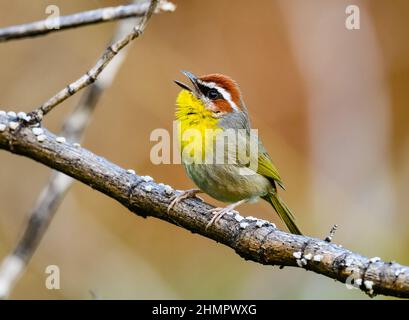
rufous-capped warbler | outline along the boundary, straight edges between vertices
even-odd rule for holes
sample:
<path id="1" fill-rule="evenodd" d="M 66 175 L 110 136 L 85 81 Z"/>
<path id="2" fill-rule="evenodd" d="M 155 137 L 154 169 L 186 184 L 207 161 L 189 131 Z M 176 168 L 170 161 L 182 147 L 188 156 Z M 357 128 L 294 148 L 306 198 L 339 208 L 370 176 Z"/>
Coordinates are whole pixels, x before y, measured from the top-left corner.
<path id="1" fill-rule="evenodd" d="M 207 226 L 219 221 L 221 217 L 241 204 L 262 198 L 270 203 L 291 232 L 295 234 L 301 234 L 300 229 L 296 226 L 294 217 L 290 210 L 277 194 L 277 185 L 283 187 L 281 179 L 261 141 L 256 137 L 257 150 L 255 156 L 256 168 L 238 159 L 237 154 L 240 149 L 248 150 L 254 134 L 251 129 L 248 112 L 237 84 L 233 79 L 221 74 L 211 74 L 198 77 L 187 71 L 182 71 L 190 80 L 194 84 L 192 88 L 181 82 L 175 81 L 183 90 L 179 93 L 176 103 L 177 107 L 176 118 L 179 122 L 179 135 L 181 151 L 181 159 L 187 174 L 199 188 L 188 190 L 175 197 L 169 206 L 169 211 L 182 199 L 195 196 L 198 192 L 204 192 L 216 199 L 231 204 L 223 208 L 217 208 L 210 210 L 215 214 Z M 214 142 L 216 138 L 228 130 L 235 132 L 240 130 L 245 132 L 244 137 L 231 140 L 223 148 L 223 155 L 233 156 L 235 161 L 226 161 L 222 163 L 214 161 L 208 161 L 208 154 L 215 154 L 214 147 Z M 197 132 L 193 139 L 182 139 L 188 130 Z M 192 157 L 192 151 L 202 150 L 203 155 Z M 200 147 L 195 150 L 189 143 Z"/>

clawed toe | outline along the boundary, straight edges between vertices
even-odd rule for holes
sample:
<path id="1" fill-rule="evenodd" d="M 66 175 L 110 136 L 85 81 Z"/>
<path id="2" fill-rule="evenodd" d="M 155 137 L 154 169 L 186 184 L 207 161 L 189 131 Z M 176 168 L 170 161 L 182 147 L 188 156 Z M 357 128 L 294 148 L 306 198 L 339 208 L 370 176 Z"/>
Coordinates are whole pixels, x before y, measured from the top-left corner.
<path id="1" fill-rule="evenodd" d="M 206 226 L 206 230 L 207 229 L 213 224 L 217 224 L 220 219 L 226 214 L 230 212 L 235 211 L 227 207 L 225 208 L 213 208 L 209 210 L 206 211 L 209 212 L 210 212 L 215 215 L 212 218 Z"/>
<path id="2" fill-rule="evenodd" d="M 189 198 L 196 197 L 196 194 L 200 192 L 200 190 L 196 189 L 190 189 L 192 190 L 187 190 L 182 192 L 180 195 L 176 195 L 171 198 L 171 202 L 168 207 L 167 210 L 168 214 L 170 211 L 170 210 L 182 200 Z M 198 198 L 201 200 L 203 199 Z"/>
<path id="3" fill-rule="evenodd" d="M 178 196 L 174 196 L 170 199 L 171 201 L 171 202 L 168 207 L 167 210 L 168 214 L 172 208 L 181 200 L 183 200 Z"/>
<path id="4" fill-rule="evenodd" d="M 233 214 L 238 214 L 238 212 L 234 210 L 236 207 L 247 201 L 248 200 L 244 199 L 237 202 L 233 203 L 226 207 L 222 208 L 213 208 L 209 210 L 206 211 L 208 212 L 212 212 L 214 215 L 207 225 L 206 229 L 210 227 L 212 224 L 216 223 L 226 214 L 232 213 Z"/>

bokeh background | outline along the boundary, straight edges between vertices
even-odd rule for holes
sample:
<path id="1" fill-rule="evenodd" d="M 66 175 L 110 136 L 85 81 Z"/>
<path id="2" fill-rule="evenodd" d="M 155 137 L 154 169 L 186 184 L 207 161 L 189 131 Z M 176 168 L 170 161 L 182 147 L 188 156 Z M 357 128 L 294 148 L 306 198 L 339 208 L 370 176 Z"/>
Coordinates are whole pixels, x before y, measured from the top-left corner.
<path id="1" fill-rule="evenodd" d="M 142 38 L 135 41 L 112 86 L 103 94 L 83 143 L 86 148 L 126 168 L 130 168 L 180 189 L 193 187 L 180 165 L 153 165 L 149 157 L 151 147 L 150 134 L 156 127 L 171 130 L 177 89 L 171 80 L 183 78 L 178 70 L 184 69 L 199 74 L 218 72 L 230 75 L 240 83 L 252 119 L 281 174 L 287 187 L 283 197 L 296 214 L 299 224 L 308 235 L 323 238 L 335 222 L 340 226 L 335 238 L 337 243 L 368 256 L 376 256 L 409 264 L 408 204 L 409 178 L 409 1 L 403 0 L 353 1 L 360 9 L 361 29 L 352 31 L 345 29 L 345 9 L 350 1 L 336 0 L 282 0 L 278 1 L 176 0 L 177 12 L 154 16 Z M 347 290 L 345 285 L 301 269 L 268 267 L 241 259 L 231 249 L 162 221 L 137 217 L 114 201 L 80 183 L 75 183 L 63 203 L 25 273 L 10 297 L 16 299 L 91 299 L 90 290 L 103 299 L 210 298 L 249 299 L 314 299 L 367 298 L 357 290 Z M 116 22 L 53 33 L 45 37 L 0 43 L 0 109 L 29 111 L 85 72 L 96 61 L 115 29 Z M 3 151 L 0 156 L 0 258 L 12 250 L 27 220 L 27 214 L 47 180 L 51 170 L 35 162 Z M 96 8 L 127 3 L 125 1 L 91 0 L 54 1 L 0 0 L 0 27 L 47 18 L 44 10 L 48 4 L 57 5 L 63 15 Z M 45 125 L 57 133 L 63 120 L 80 98 L 78 94 L 61 105 L 46 118 Z M 283 227 L 267 203 L 242 206 L 241 213 L 271 220 Z M 51 264 L 59 265 L 61 272 L 61 290 L 45 289 L 45 267 Z"/>

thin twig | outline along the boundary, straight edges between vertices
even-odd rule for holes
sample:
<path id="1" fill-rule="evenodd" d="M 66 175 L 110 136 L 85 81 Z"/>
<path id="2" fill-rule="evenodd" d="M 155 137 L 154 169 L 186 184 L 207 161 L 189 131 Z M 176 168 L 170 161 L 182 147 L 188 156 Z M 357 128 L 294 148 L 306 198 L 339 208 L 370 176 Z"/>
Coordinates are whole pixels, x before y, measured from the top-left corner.
<path id="1" fill-rule="evenodd" d="M 29 220 L 25 229 L 21 237 L 14 250 L 5 258 L 0 266 L 0 300 L 8 297 L 15 284 L 23 273 L 32 256 L 38 247 L 42 238 L 45 233 L 59 206 L 69 189 L 72 185 L 74 180 L 63 173 L 57 171 L 53 171 L 36 204 L 29 214 Z M 102 92 L 110 86 L 125 57 L 128 48 L 125 48 L 108 67 L 97 82 L 87 88 L 79 103 L 69 117 L 65 120 L 61 134 L 62 136 L 71 141 L 80 141 L 84 131 L 88 124 L 94 109 Z M 112 41 L 110 43 L 117 41 L 129 32 L 129 30 L 136 24 L 136 19 L 123 20 L 118 26 Z"/>
<path id="2" fill-rule="evenodd" d="M 179 204 L 168 213 L 167 208 L 175 193 L 170 187 L 155 183 L 151 178 L 136 175 L 96 155 L 85 149 L 76 147 L 70 142 L 63 143 L 56 141 L 56 136 L 45 130 L 46 139 L 42 142 L 38 141 L 31 128 L 25 127 L 18 131 L 10 129 L 7 117 L 0 114 L 0 123 L 8 128 L 0 133 L 0 148 L 33 159 L 72 177 L 116 200 L 133 212 L 144 217 L 151 216 L 171 223 L 219 242 L 234 249 L 241 257 L 268 265 L 289 266 L 303 268 L 357 287 L 371 296 L 378 294 L 409 298 L 409 267 L 393 262 L 385 262 L 376 257 L 370 259 L 335 244 L 318 239 L 286 233 L 279 230 L 269 222 L 250 217 L 245 219 L 239 215 L 227 215 L 211 228 L 205 228 L 213 215 L 208 211 L 213 207 L 197 199 L 188 199 Z"/>
<path id="3" fill-rule="evenodd" d="M 0 29 L 0 42 L 44 35 L 54 32 L 98 23 L 106 22 L 133 17 L 140 17 L 144 16 L 148 9 L 148 1 L 145 2 L 121 6 L 103 8 L 60 17 L 51 18 L 26 24 L 11 26 Z M 156 12 L 163 12 L 174 11 L 175 7 L 173 4 L 164 0 L 161 0 L 158 5 Z"/>
<path id="4" fill-rule="evenodd" d="M 36 122 L 41 121 L 42 118 L 55 107 L 84 88 L 95 82 L 99 75 L 119 52 L 133 40 L 139 37 L 143 32 L 158 3 L 158 0 L 151 0 L 149 8 L 139 24 L 132 29 L 133 30 L 108 47 L 93 67 L 78 79 L 70 84 L 48 100 L 35 110 L 29 114 L 32 122 Z"/>

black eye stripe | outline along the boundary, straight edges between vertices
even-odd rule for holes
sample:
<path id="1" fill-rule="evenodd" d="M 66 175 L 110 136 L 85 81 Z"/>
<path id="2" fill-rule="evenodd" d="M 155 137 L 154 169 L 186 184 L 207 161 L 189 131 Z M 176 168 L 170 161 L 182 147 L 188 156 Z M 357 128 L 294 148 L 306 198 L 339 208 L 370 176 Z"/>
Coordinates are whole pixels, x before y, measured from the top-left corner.
<path id="1" fill-rule="evenodd" d="M 207 95 L 208 91 L 209 93 L 210 88 L 205 85 L 204 85 L 200 83 L 198 83 L 198 86 L 201 92 L 205 95 Z"/>
<path id="2" fill-rule="evenodd" d="M 207 97 L 213 100 L 218 99 L 223 99 L 223 95 L 216 89 L 218 88 L 211 88 L 201 83 L 198 83 L 198 86 L 201 92 Z"/>

